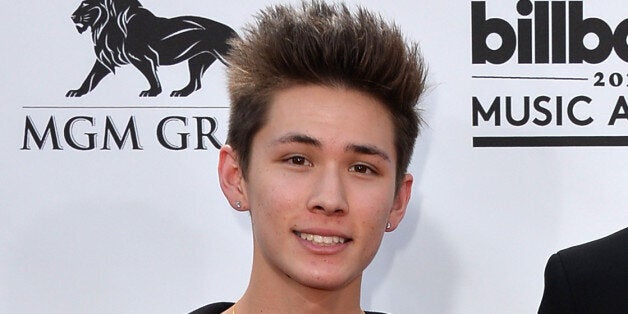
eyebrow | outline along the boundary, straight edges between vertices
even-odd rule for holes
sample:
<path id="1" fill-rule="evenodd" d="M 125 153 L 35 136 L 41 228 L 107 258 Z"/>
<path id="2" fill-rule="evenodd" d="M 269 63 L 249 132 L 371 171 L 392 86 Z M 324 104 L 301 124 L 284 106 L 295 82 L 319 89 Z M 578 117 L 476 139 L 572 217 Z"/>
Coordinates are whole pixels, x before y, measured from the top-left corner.
<path id="1" fill-rule="evenodd" d="M 274 141 L 276 143 L 284 144 L 293 143 L 298 143 L 310 145 L 317 147 L 322 147 L 322 143 L 318 140 L 310 136 L 302 134 L 295 133 L 291 133 L 281 137 Z"/>
<path id="2" fill-rule="evenodd" d="M 391 160 L 388 154 L 382 150 L 376 147 L 377 146 L 367 145 L 350 144 L 345 147 L 345 151 L 350 151 L 361 154 L 370 155 L 376 155 L 387 161 L 391 161 Z"/>

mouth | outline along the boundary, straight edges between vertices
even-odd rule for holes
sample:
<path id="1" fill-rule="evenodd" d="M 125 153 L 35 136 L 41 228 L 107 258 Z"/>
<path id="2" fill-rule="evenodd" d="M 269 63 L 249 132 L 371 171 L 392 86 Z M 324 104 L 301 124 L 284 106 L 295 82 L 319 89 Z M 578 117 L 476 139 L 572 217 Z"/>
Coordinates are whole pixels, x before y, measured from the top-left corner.
<path id="1" fill-rule="evenodd" d="M 80 33 L 82 33 L 89 27 L 83 23 L 79 22 L 78 22 L 74 24 L 76 25 L 75 26 L 77 30 Z"/>
<path id="2" fill-rule="evenodd" d="M 327 236 L 294 231 L 294 234 L 302 239 L 312 243 L 312 244 L 320 246 L 331 246 L 345 243 L 351 241 L 351 239 L 346 238 L 338 236 Z"/>

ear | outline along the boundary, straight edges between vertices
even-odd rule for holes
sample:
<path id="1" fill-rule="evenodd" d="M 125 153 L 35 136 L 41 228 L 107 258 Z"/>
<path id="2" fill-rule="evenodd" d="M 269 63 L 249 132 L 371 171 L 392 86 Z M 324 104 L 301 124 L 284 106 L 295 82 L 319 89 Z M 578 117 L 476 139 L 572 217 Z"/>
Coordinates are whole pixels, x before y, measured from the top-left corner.
<path id="1" fill-rule="evenodd" d="M 221 188 L 230 205 L 235 209 L 241 211 L 248 210 L 249 206 L 245 191 L 245 181 L 243 177 L 242 169 L 238 161 L 237 154 L 230 145 L 224 145 L 220 150 L 219 154 L 218 171 L 219 180 Z M 236 205 L 240 203 L 240 207 Z"/>
<path id="2" fill-rule="evenodd" d="M 385 230 L 388 232 L 394 231 L 398 226 L 404 216 L 410 199 L 413 180 L 412 174 L 405 174 L 401 181 L 392 207 L 389 214 L 388 221 L 390 223 L 390 227 Z"/>

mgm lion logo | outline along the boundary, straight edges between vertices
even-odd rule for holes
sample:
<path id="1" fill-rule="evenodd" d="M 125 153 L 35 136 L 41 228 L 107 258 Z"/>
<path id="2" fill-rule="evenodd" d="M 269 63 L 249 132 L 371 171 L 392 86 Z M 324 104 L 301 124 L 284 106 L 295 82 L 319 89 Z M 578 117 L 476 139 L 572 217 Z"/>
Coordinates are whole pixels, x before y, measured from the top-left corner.
<path id="1" fill-rule="evenodd" d="M 188 60 L 190 81 L 183 89 L 173 91 L 169 96 L 184 97 L 201 88 L 201 79 L 203 74 L 216 59 L 227 65 L 222 56 L 228 53 L 230 47 L 227 41 L 237 36 L 236 32 L 228 26 L 206 18 L 187 16 L 171 18 L 156 17 L 136 0 L 84 0 L 72 15 L 72 20 L 80 34 L 91 27 L 92 37 L 97 59 L 86 79 L 78 89 L 68 91 L 65 97 L 79 97 L 93 90 L 102 79 L 110 73 L 115 73 L 115 68 L 130 63 L 143 74 L 150 84 L 150 88 L 140 93 L 139 97 L 151 97 L 160 94 L 162 89 L 157 73 L 158 66 L 175 64 Z"/>

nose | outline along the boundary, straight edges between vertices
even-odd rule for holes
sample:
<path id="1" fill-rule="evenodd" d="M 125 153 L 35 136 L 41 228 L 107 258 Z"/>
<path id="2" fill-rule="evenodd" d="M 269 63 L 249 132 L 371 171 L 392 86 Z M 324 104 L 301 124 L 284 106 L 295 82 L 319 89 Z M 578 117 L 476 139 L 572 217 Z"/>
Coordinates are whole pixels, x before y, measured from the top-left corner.
<path id="1" fill-rule="evenodd" d="M 321 212 L 327 215 L 343 215 L 348 213 L 349 208 L 346 195 L 346 190 L 341 173 L 336 167 L 331 167 L 328 169 L 322 169 L 311 187 L 311 194 L 307 204 L 309 210 Z"/>

